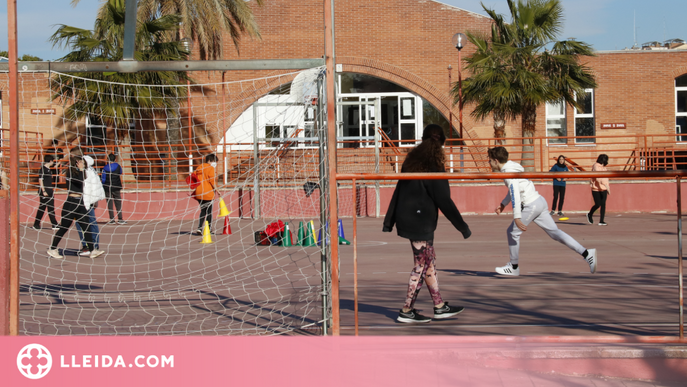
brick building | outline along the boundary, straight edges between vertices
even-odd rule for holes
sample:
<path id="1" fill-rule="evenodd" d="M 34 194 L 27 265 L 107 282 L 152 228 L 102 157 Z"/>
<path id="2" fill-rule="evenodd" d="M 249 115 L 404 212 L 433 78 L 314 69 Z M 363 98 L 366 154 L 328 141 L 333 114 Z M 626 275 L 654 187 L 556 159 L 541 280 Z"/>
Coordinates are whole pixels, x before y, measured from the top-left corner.
<path id="1" fill-rule="evenodd" d="M 391 108 L 398 109 L 410 106 L 413 114 L 404 118 L 404 112 L 385 123 L 398 140 L 420 138 L 422 125 L 437 121 L 448 129 L 448 118 L 452 118 L 453 128 L 458 127 L 459 108 L 451 104 L 449 96 L 449 75 L 454 83 L 458 76 L 457 50 L 451 45 L 451 37 L 457 32 L 486 32 L 490 25 L 490 18 L 432 0 L 351 0 L 335 4 L 335 51 L 340 94 L 363 100 L 366 94 L 382 99 L 388 94 Z M 536 136 L 540 138 L 535 158 L 540 168 L 547 169 L 548 161 L 560 153 L 573 153 L 581 165 L 590 164 L 596 154 L 610 151 L 613 165 L 638 164 L 646 155 L 647 149 L 653 149 L 667 158 L 667 151 L 681 150 L 683 146 L 675 133 L 687 132 L 687 50 L 635 50 L 600 52 L 587 63 L 597 75 L 598 88 L 588 93 L 588 109 L 582 114 L 569 106 L 563 109 L 555 104 L 538 108 Z M 262 40 L 243 39 L 238 53 L 229 38 L 225 43 L 223 59 L 262 59 L 317 58 L 324 55 L 324 16 L 322 0 L 273 0 L 253 9 L 262 34 Z M 204 132 L 203 141 L 209 143 L 220 141 L 227 130 L 248 107 L 266 93 L 291 81 L 293 76 L 283 76 L 255 90 L 244 90 L 223 120 L 217 119 L 219 105 L 214 103 L 195 103 L 200 96 L 194 93 L 193 114 L 201 117 L 216 116 L 201 127 L 192 130 Z M 22 79 L 32 78 L 32 82 L 19 82 L 23 88 L 22 111 L 40 108 L 55 109 L 54 115 L 22 114 L 22 130 L 42 132 L 45 143 L 64 132 L 59 121 L 60 107 L 48 101 L 46 90 L 40 90 L 45 74 L 23 74 Z M 465 145 L 478 147 L 492 143 L 481 139 L 493 137 L 492 120 L 476 122 L 470 115 L 471 106 L 464 106 L 463 122 Z M 285 71 L 234 71 L 192 74 L 196 82 L 207 84 L 285 74 Z M 520 132 L 519 122 L 508 122 L 506 129 L 507 137 L 517 137 Z M 339 136 L 364 134 L 345 126 Z M 187 111 L 182 109 L 181 134 L 187 131 L 185 124 Z M 145 143 L 163 138 L 156 135 L 136 140 Z M 469 44 L 461 51 L 464 57 L 475 51 Z M 352 115 L 351 108 L 346 108 L 339 120 Z M 86 130 L 84 125 L 75 125 L 73 133 Z M 546 139 L 547 136 L 571 136 L 567 139 Z M 7 93 L 6 80 L 0 80 L 0 88 Z M 164 127 L 164 122 L 154 122 L 152 126 Z M 2 116 L 7 123 L 6 110 Z"/>

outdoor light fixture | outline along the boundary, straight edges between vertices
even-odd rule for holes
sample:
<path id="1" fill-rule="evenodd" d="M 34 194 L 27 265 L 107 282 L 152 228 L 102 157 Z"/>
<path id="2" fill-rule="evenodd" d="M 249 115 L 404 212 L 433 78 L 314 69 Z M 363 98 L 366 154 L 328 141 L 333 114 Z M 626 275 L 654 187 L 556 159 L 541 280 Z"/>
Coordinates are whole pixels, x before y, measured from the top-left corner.
<path id="1" fill-rule="evenodd" d="M 452 39 L 452 43 L 456 49 L 460 50 L 464 47 L 467 42 L 467 38 L 465 34 L 461 33 L 457 33 L 453 35 Z"/>
<path id="2" fill-rule="evenodd" d="M 189 52 L 189 55 L 193 48 L 193 41 L 192 39 L 188 37 L 184 37 L 183 39 L 179 40 L 179 42 L 185 50 Z"/>

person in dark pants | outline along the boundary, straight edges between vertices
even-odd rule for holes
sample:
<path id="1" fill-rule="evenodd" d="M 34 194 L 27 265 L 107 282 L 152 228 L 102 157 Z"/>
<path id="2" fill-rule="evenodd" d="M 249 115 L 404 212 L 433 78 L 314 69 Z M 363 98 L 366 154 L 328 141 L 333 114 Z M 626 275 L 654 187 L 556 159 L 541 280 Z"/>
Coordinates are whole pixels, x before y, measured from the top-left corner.
<path id="1" fill-rule="evenodd" d="M 553 216 L 556 212 L 556 206 L 557 208 L 558 216 L 563 218 L 564 214 L 562 212 L 565 197 L 566 187 L 566 183 L 565 178 L 553 178 L 553 198 L 551 210 L 550 215 Z M 565 162 L 565 156 L 561 155 L 557 158 L 557 163 L 551 167 L 550 172 L 568 172 L 569 170 Z"/>
<path id="2" fill-rule="evenodd" d="M 73 155 L 70 158 L 70 165 L 65 174 L 68 193 L 67 198 L 63 206 L 61 216 L 61 222 L 59 228 L 53 237 L 51 245 L 47 252 L 49 256 L 58 259 L 64 259 L 57 248 L 62 239 L 72 225 L 74 221 L 78 222 L 84 231 L 84 235 L 91 258 L 96 258 L 105 252 L 94 248 L 93 237 L 89 227 L 87 211 L 83 203 L 84 183 L 86 176 L 85 169 L 85 162 L 81 156 Z"/>
<path id="3" fill-rule="evenodd" d="M 216 182 L 215 169 L 217 165 L 217 158 L 215 154 L 208 154 L 205 159 L 205 163 L 201 164 L 194 172 L 200 183 L 194 192 L 193 197 L 199 202 L 200 208 L 199 224 L 195 234 L 202 235 L 205 222 L 207 222 L 211 231 L 212 229 L 212 207 L 213 201 L 219 194 L 216 188 Z"/>
<path id="4" fill-rule="evenodd" d="M 415 310 L 414 305 L 423 283 L 426 282 L 434 305 L 434 319 L 449 318 L 463 311 L 463 307 L 450 305 L 442 299 L 439 288 L 435 263 L 435 251 L 433 246 L 434 232 L 437 226 L 439 209 L 465 239 L 470 238 L 471 232 L 451 198 L 448 180 L 399 180 L 393 194 L 383 225 L 383 232 L 391 232 L 395 224 L 399 236 L 409 239 L 413 253 L 415 266 L 411 272 L 405 302 L 396 320 L 403 323 L 423 323 L 430 322 L 431 318 L 423 316 Z M 443 146 L 446 138 L 440 126 L 431 124 L 424 129 L 421 143 L 408 154 L 402 166 L 402 172 L 445 172 L 445 157 Z"/>
<path id="5" fill-rule="evenodd" d="M 605 213 L 607 196 L 610 195 L 610 187 L 608 178 L 592 178 L 590 182 L 594 204 L 587 215 L 587 220 L 589 224 L 593 224 L 593 216 L 596 210 L 600 208 L 600 219 L 598 225 L 601 226 L 607 226 L 605 219 Z M 599 155 L 595 164 L 593 164 L 592 171 L 607 171 L 608 157 L 606 154 Z"/>
<path id="6" fill-rule="evenodd" d="M 108 164 L 103 169 L 101 180 L 106 193 L 108 213 L 109 215 L 109 224 L 115 224 L 115 216 L 114 211 L 116 207 L 118 221 L 119 225 L 128 223 L 123 218 L 122 209 L 122 202 L 121 191 L 123 186 L 121 177 L 123 173 L 122 167 L 116 162 L 116 154 L 108 154 Z"/>
<path id="7" fill-rule="evenodd" d="M 55 161 L 55 157 L 51 154 L 46 154 L 44 157 L 44 162 L 39 173 L 39 189 L 38 193 L 39 197 L 39 205 L 33 225 L 31 228 L 35 230 L 40 230 L 42 219 L 46 210 L 46 208 L 52 225 L 52 230 L 58 230 L 58 222 L 55 215 L 54 202 L 53 168 Z"/>

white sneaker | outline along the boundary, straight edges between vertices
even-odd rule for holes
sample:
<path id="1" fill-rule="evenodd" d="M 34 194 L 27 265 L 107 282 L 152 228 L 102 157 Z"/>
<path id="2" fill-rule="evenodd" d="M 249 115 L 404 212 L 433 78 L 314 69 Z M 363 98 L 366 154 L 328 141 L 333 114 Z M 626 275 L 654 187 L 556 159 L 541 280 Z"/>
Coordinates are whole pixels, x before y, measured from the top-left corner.
<path id="1" fill-rule="evenodd" d="M 63 259 L 65 257 L 61 255 L 58 249 L 48 249 L 47 252 L 48 255 L 53 258 L 59 259 Z"/>
<path id="2" fill-rule="evenodd" d="M 90 256 L 91 258 L 95 258 L 105 253 L 105 251 L 96 249 L 95 249 L 90 252 Z"/>
<path id="3" fill-rule="evenodd" d="M 84 250 L 78 253 L 79 256 L 89 256 L 91 255 L 91 251 L 87 250 Z"/>
<path id="4" fill-rule="evenodd" d="M 519 276 L 519 267 L 515 270 L 510 262 L 506 265 L 501 267 L 497 267 L 496 266 L 495 271 L 499 274 L 510 276 Z"/>
<path id="5" fill-rule="evenodd" d="M 598 257 L 596 249 L 587 249 L 588 255 L 585 259 L 589 265 L 591 273 L 595 273 L 597 269 Z"/>

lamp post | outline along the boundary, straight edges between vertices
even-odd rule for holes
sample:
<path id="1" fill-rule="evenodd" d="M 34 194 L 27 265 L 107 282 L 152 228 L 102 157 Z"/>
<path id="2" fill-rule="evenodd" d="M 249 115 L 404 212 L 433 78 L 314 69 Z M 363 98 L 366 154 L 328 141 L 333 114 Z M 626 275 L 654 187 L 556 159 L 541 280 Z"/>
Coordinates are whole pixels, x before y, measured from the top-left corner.
<path id="1" fill-rule="evenodd" d="M 462 111 L 463 107 L 462 94 L 462 62 L 461 53 L 462 49 L 467 41 L 466 35 L 462 33 L 455 33 L 452 38 L 452 43 L 458 51 L 458 83 L 459 105 L 459 132 L 461 144 L 460 147 L 460 155 L 461 173 L 463 172 L 463 168 L 464 164 L 463 159 L 463 118 Z"/>
<path id="2" fill-rule="evenodd" d="M 189 173 L 191 173 L 193 168 L 192 149 L 192 110 L 191 99 L 190 80 L 187 79 L 187 95 L 188 117 L 188 144 L 187 153 L 189 160 Z M 193 40 L 188 37 L 184 37 L 179 41 L 183 47 L 188 53 L 189 59 L 193 48 Z"/>

